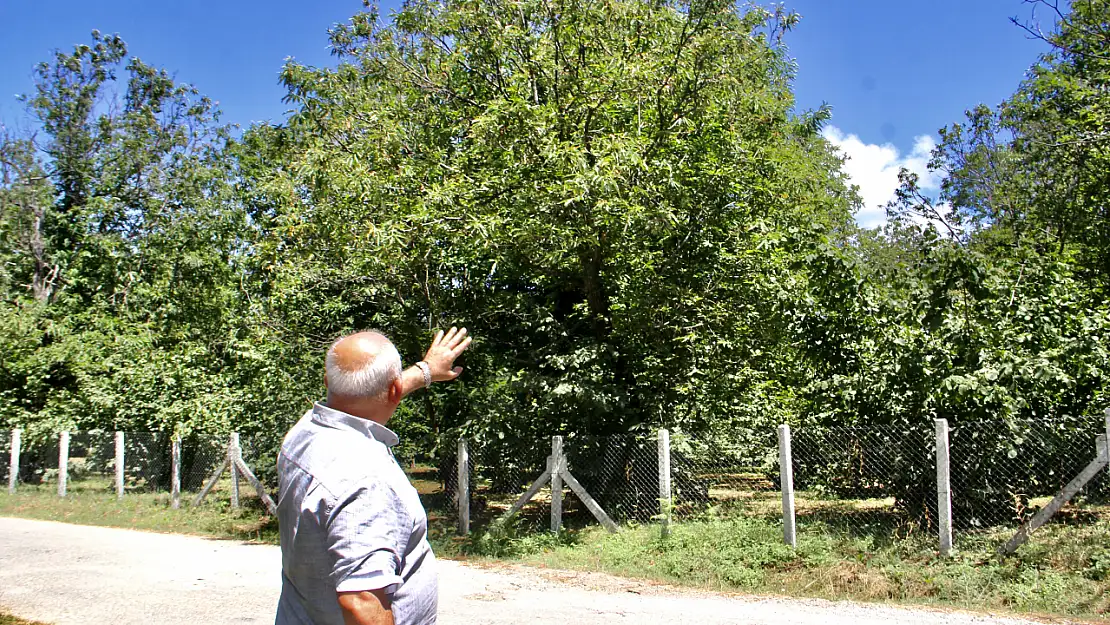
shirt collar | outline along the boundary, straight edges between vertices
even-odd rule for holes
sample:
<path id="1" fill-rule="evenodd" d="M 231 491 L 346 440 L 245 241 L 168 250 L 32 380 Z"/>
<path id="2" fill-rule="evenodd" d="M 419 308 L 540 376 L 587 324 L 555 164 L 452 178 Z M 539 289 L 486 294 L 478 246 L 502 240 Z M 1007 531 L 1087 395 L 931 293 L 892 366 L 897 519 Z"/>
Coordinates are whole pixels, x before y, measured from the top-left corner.
<path id="1" fill-rule="evenodd" d="M 388 428 L 376 422 L 351 415 L 347 413 L 331 408 L 320 402 L 316 402 L 313 407 L 312 416 L 313 421 L 321 425 L 338 429 L 351 429 L 370 438 L 374 439 L 391 448 L 399 442 L 398 436 Z"/>

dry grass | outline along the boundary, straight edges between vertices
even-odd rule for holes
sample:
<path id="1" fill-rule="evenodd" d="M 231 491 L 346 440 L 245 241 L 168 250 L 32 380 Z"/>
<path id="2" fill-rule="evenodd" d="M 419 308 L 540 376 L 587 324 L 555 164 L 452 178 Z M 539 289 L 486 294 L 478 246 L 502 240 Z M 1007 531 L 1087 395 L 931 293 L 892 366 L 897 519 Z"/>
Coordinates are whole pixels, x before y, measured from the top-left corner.
<path id="1" fill-rule="evenodd" d="M 48 625 L 41 622 L 22 619 L 7 612 L 0 608 L 0 625 Z"/>
<path id="2" fill-rule="evenodd" d="M 559 538 L 507 537 L 518 542 L 508 554 L 535 565 L 606 573 L 715 590 L 737 590 L 765 594 L 927 605 L 1039 615 L 1076 617 L 1102 623 L 1110 614 L 1110 587 L 1098 559 L 1110 563 L 1105 537 L 1110 535 L 1110 522 L 1082 528 L 1057 525 L 1047 527 L 1016 557 L 1000 560 L 993 552 L 1010 532 L 985 533 L 958 541 L 959 552 L 949 559 L 937 555 L 931 536 L 919 535 L 893 540 L 861 533 L 852 535 L 819 523 L 799 525 L 799 545 L 795 551 L 781 545 L 781 527 L 762 519 L 706 519 L 674 525 L 672 537 L 663 541 L 654 527 L 630 527 L 615 536 L 594 528 Z"/>
<path id="3" fill-rule="evenodd" d="M 240 509 L 231 509 L 228 497 L 230 482 L 224 479 L 199 507 L 193 508 L 191 504 L 194 493 L 182 493 L 181 509 L 172 509 L 169 493 L 129 492 L 121 499 L 117 499 L 114 493 L 102 480 L 70 482 L 66 498 L 58 498 L 55 485 L 21 485 L 14 495 L 0 491 L 0 515 L 80 524 L 198 535 L 271 543 L 277 543 L 277 521 L 267 515 L 254 493 L 241 489 Z"/>
<path id="4" fill-rule="evenodd" d="M 769 594 L 929 605 L 1040 615 L 1076 617 L 1101 622 L 1110 612 L 1110 506 L 1067 507 L 1013 558 L 1000 559 L 994 551 L 1013 534 L 1015 527 L 957 533 L 957 555 L 948 559 L 937 554 L 936 539 L 895 509 L 894 499 L 838 500 L 807 492 L 796 493 L 799 545 L 795 551 L 781 544 L 781 495 L 739 475 L 707 476 L 714 506 L 679 506 L 674 512 L 681 516 L 670 539 L 661 539 L 656 526 L 632 524 L 614 536 L 575 515 L 577 500 L 573 495 L 564 502 L 571 515 L 563 525 L 572 528 L 557 537 L 543 531 L 548 523 L 546 490 L 526 507 L 517 523 L 503 529 L 479 530 L 467 541 L 452 540 L 438 546 L 460 554 L 520 560 L 538 566 L 600 572 L 717 590 L 737 590 Z M 516 497 L 485 495 L 484 521 L 499 515 Z"/>
<path id="5" fill-rule="evenodd" d="M 517 497 L 511 494 L 493 497 L 483 489 L 472 512 L 474 532 L 469 539 L 457 538 L 449 503 L 432 468 L 410 467 L 410 475 L 429 512 L 429 535 L 438 554 L 450 557 L 493 557 L 518 560 L 548 567 L 595 571 L 713 589 L 838 599 L 925 604 L 1098 619 L 1110 613 L 1110 507 L 1067 507 L 1013 558 L 999 560 L 993 551 L 1012 534 L 1012 528 L 957 534 L 957 556 L 944 559 L 937 554 L 934 537 L 915 529 L 894 511 L 891 499 L 829 500 L 807 493 L 797 494 L 799 541 L 797 551 L 781 545 L 780 495 L 741 479 L 710 491 L 719 501 L 707 511 L 690 509 L 669 540 L 660 540 L 657 527 L 632 525 L 613 536 L 596 527 L 572 495 L 565 500 L 567 531 L 557 537 L 543 531 L 547 524 L 550 494 L 546 489 L 523 510 L 516 523 L 493 533 L 486 529 Z M 78 523 L 277 542 L 277 523 L 263 514 L 255 499 L 243 490 L 244 509 L 230 510 L 225 480 L 201 508 L 170 509 L 166 493 L 131 493 L 120 502 L 103 484 L 75 482 L 67 499 L 58 499 L 52 486 L 25 487 L 15 497 L 0 492 L 0 514 Z"/>

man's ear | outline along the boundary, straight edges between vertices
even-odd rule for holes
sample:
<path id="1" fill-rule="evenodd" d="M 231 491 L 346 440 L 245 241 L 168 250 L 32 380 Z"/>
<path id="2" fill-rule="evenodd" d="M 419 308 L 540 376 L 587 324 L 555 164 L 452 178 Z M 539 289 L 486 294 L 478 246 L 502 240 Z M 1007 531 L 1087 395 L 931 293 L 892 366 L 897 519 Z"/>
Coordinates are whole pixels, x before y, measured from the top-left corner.
<path id="1" fill-rule="evenodd" d="M 388 395 L 388 399 L 391 405 L 398 405 L 403 398 L 404 385 L 402 379 L 399 377 L 390 384 Z"/>

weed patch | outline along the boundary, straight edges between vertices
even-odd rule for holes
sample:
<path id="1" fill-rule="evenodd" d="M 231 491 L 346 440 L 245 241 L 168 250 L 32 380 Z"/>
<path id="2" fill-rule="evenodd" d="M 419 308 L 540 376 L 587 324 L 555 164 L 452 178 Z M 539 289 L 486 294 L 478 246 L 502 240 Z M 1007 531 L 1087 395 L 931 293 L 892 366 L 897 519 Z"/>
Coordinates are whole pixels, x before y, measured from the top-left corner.
<path id="1" fill-rule="evenodd" d="M 675 525 L 670 538 L 662 539 L 656 526 L 631 526 L 614 535 L 596 527 L 543 538 L 486 533 L 482 538 L 463 544 L 460 553 L 513 559 L 539 566 L 595 571 L 702 588 L 799 596 L 952 606 L 975 610 L 983 609 L 1086 617 L 1106 615 L 1110 609 L 1110 589 L 1105 580 L 1110 561 L 1100 538 L 1110 535 L 1110 527 L 1087 528 L 1077 533 L 1066 527 L 1054 527 L 1037 536 L 1037 548 L 1000 561 L 993 553 L 1003 533 L 964 539 L 961 551 L 946 559 L 936 552 L 932 537 L 914 533 L 896 540 L 838 532 L 819 524 L 801 527 L 796 551 L 781 543 L 781 528 L 769 519 L 705 519 Z"/>

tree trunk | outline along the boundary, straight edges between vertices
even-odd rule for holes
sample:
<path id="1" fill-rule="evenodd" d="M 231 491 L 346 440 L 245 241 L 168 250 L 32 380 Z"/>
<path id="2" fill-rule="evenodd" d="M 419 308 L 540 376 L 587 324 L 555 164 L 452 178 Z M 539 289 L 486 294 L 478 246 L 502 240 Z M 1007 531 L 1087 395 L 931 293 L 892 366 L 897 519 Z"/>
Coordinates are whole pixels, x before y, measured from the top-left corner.
<path id="1" fill-rule="evenodd" d="M 34 299 L 39 302 L 46 302 L 51 296 L 54 277 L 46 257 L 45 241 L 42 232 L 42 225 L 44 214 L 44 209 L 32 199 L 30 209 L 32 220 L 29 236 L 29 245 L 34 264 L 34 268 L 31 285 Z"/>

